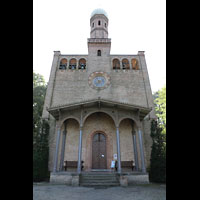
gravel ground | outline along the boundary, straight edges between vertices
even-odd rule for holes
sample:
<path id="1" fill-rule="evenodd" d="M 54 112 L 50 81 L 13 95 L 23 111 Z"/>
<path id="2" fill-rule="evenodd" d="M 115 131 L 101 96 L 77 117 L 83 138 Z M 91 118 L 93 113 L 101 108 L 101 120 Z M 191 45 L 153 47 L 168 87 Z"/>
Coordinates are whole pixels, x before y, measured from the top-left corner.
<path id="1" fill-rule="evenodd" d="M 166 186 L 157 184 L 141 185 L 125 187 L 117 187 L 103 188 L 105 189 L 99 188 L 76 187 L 61 185 L 54 185 L 47 183 L 43 183 L 41 184 L 34 184 L 33 187 L 33 200 L 166 200 Z"/>

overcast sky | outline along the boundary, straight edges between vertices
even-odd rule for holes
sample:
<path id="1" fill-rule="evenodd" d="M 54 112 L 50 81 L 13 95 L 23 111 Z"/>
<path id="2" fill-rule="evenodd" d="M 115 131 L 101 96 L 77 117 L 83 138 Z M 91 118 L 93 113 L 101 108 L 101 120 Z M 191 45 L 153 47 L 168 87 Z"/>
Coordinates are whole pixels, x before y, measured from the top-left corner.
<path id="1" fill-rule="evenodd" d="M 145 51 L 145 55 L 152 91 L 153 92 L 157 91 L 165 85 L 166 77 L 166 0 L 33 0 L 33 71 L 44 76 L 46 82 L 48 82 L 53 58 L 54 51 L 60 50 L 62 54 L 88 54 L 87 40 L 90 36 L 90 16 L 93 10 L 97 8 L 102 8 L 107 12 L 109 21 L 108 31 L 109 33 L 108 37 L 111 38 L 111 54 L 136 54 L 140 51 Z"/>

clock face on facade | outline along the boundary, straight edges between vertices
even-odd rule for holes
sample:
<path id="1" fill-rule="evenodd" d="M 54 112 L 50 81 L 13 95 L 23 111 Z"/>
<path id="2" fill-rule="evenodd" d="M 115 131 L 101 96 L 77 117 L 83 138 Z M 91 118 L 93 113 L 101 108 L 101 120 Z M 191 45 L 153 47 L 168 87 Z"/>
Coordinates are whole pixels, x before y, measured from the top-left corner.
<path id="1" fill-rule="evenodd" d="M 90 74 L 88 81 L 89 85 L 94 89 L 105 89 L 110 83 L 110 77 L 107 73 L 103 72 L 92 72 L 94 73 Z"/>
<path id="2" fill-rule="evenodd" d="M 102 76 L 98 76 L 93 79 L 93 84 L 97 87 L 103 87 L 105 85 L 106 81 L 104 77 Z"/>

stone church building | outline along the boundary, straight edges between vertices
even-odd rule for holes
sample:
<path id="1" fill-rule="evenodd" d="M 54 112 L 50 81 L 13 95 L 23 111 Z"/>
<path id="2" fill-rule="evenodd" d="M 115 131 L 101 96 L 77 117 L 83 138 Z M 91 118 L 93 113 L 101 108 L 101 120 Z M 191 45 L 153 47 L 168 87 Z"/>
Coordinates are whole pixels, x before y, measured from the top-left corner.
<path id="1" fill-rule="evenodd" d="M 114 171 L 120 175 L 127 172 L 134 174 L 144 174 L 148 176 L 147 169 L 150 163 L 150 157 L 152 141 L 150 135 L 150 124 L 152 118 L 155 118 L 152 94 L 145 58 L 144 51 L 140 51 L 136 54 L 126 55 L 114 54 L 110 54 L 111 44 L 111 40 L 108 36 L 109 19 L 107 13 L 102 9 L 97 9 L 92 12 L 90 20 L 90 38 L 87 39 L 88 49 L 88 54 L 63 54 L 59 51 L 54 51 L 54 55 L 45 100 L 42 118 L 48 120 L 50 126 L 49 145 L 49 169 L 51 172 L 51 181 L 79 185 L 79 180 L 80 174 L 103 171 L 106 172 Z M 116 160 L 116 169 L 111 169 L 111 161 Z M 133 170 L 123 162 L 133 165 Z"/>

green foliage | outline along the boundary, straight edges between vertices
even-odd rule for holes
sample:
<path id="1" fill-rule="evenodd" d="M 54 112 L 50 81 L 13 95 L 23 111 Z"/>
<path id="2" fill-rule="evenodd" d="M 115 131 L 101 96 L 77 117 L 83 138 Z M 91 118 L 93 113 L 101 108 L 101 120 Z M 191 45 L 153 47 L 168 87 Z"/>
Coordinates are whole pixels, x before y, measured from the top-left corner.
<path id="1" fill-rule="evenodd" d="M 46 86 L 46 84 L 43 76 L 39 74 L 37 74 L 33 72 L 33 88 L 35 88 L 39 86 Z"/>
<path id="2" fill-rule="evenodd" d="M 151 136 L 153 141 L 151 154 L 150 165 L 149 174 L 149 178 L 151 182 L 164 183 L 166 182 L 166 135 L 162 133 L 163 129 L 162 128 L 156 120 L 152 120 L 151 125 Z"/>
<path id="3" fill-rule="evenodd" d="M 42 181 L 48 178 L 48 173 L 49 175 L 48 168 L 48 140 L 49 126 L 47 122 L 46 121 L 42 121 L 42 112 L 43 108 L 46 89 L 46 84 L 44 80 L 43 76 L 33 73 L 33 181 Z"/>
<path id="4" fill-rule="evenodd" d="M 48 140 L 49 126 L 47 122 L 45 121 L 43 121 L 41 125 L 41 130 L 42 130 L 40 134 L 38 134 L 34 145 L 33 152 L 33 181 L 43 181 L 48 179 L 49 178 L 48 165 L 48 153 L 49 155 L 48 146 Z"/>
<path id="5" fill-rule="evenodd" d="M 43 76 L 39 75 L 40 74 L 33 73 L 33 131 L 34 133 L 38 132 L 41 127 L 41 119 L 42 113 L 44 102 L 45 95 L 46 91 L 46 85 Z"/>
<path id="6" fill-rule="evenodd" d="M 162 89 L 153 94 L 155 109 L 156 115 L 158 118 L 158 122 L 159 124 L 162 128 L 162 133 L 165 134 L 166 134 L 166 87 L 165 85 Z"/>
<path id="7" fill-rule="evenodd" d="M 151 123 L 151 136 L 153 141 L 151 155 L 149 173 L 149 178 L 151 182 L 164 183 L 166 182 L 166 86 L 164 86 L 164 87 L 153 95 L 154 99 L 155 109 L 157 120 L 153 120 Z"/>

